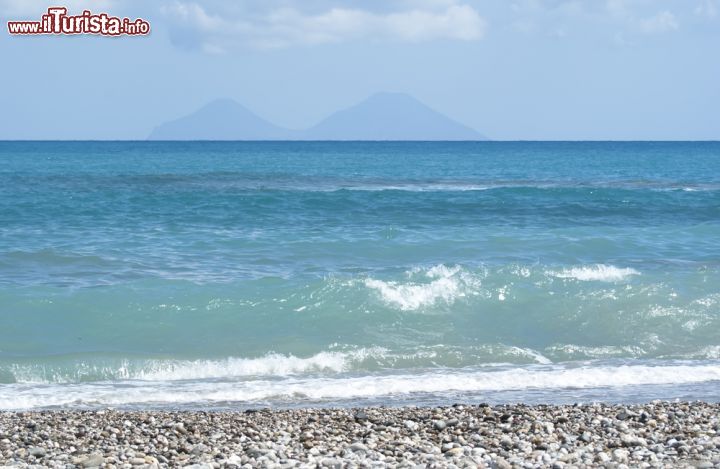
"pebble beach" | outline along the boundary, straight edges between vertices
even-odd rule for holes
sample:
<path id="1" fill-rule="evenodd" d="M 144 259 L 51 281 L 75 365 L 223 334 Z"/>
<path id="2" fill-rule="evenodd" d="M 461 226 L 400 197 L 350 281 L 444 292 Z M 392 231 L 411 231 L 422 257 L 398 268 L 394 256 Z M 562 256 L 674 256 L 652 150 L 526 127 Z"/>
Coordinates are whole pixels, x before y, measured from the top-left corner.
<path id="1" fill-rule="evenodd" d="M 562 406 L 492 405 L 457 405 L 442 407 L 303 409 L 276 410 L 259 409 L 231 412 L 116 411 L 118 410 L 11 412 L 0 413 L 0 467 L 127 468 L 183 467 L 200 468 L 237 467 L 486 467 L 490 468 L 541 467 L 566 468 L 599 467 L 720 467 L 720 404 L 702 403 L 656 402 L 632 406 L 597 404 Z"/>

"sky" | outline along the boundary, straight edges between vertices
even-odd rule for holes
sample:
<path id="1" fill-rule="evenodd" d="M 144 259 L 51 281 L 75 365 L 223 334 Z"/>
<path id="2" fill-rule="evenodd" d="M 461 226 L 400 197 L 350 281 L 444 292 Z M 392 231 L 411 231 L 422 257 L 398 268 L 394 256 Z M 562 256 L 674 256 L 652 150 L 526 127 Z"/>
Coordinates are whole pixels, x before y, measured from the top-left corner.
<path id="1" fill-rule="evenodd" d="M 496 140 L 720 140 L 720 0 L 225 0 L 68 0 L 48 3 L 34 0 L 0 0 L 0 17 L 4 30 L 0 37 L 0 139 L 145 139 L 156 125 L 187 114 L 218 98 L 232 98 L 274 124 L 295 129 L 308 128 L 337 110 L 350 107 L 376 92 L 406 92 L 434 109 Z M 10 36 L 5 25 L 8 20 L 38 20 L 49 6 L 67 6 L 70 14 L 80 14 L 83 9 L 150 21 L 151 35 L 131 37 L 65 36 Z"/>

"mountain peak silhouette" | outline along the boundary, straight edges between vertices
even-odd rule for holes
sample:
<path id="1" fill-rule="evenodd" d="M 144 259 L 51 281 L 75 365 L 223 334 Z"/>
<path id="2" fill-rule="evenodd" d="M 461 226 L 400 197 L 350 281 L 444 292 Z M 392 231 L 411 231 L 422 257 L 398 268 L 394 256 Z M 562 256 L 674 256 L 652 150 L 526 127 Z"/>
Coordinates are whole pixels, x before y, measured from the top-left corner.
<path id="1" fill-rule="evenodd" d="M 153 130 L 148 138 L 152 140 L 272 140 L 288 138 L 288 131 L 263 119 L 235 101 L 227 98 L 213 100 L 191 114 L 165 123 L 158 126 Z"/>
<path id="2" fill-rule="evenodd" d="M 380 92 L 351 107 L 335 112 L 314 126 L 304 131 L 293 131 L 279 127 L 261 118 L 243 106 L 230 99 L 219 99 L 212 101 L 193 113 L 175 120 L 159 125 L 148 137 L 152 140 L 414 140 L 486 140 L 484 136 L 473 129 L 449 118 L 427 106 L 410 95 L 403 93 Z"/>

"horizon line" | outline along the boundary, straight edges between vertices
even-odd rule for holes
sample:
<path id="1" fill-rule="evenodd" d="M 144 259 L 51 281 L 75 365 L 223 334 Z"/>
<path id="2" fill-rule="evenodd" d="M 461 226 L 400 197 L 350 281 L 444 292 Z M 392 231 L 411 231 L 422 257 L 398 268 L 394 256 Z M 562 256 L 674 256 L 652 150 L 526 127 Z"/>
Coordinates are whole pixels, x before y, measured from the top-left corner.
<path id="1" fill-rule="evenodd" d="M 163 140 L 155 139 L 0 139 L 0 143 L 35 143 L 72 142 L 81 143 L 85 142 L 106 143 L 235 143 L 523 143 L 637 143 L 720 143 L 720 138 L 717 139 L 546 139 L 494 139 L 472 140 L 361 140 L 342 140 L 338 139 L 328 140 L 298 139 L 245 139 L 239 140 L 221 139 L 217 140 L 213 139 Z"/>

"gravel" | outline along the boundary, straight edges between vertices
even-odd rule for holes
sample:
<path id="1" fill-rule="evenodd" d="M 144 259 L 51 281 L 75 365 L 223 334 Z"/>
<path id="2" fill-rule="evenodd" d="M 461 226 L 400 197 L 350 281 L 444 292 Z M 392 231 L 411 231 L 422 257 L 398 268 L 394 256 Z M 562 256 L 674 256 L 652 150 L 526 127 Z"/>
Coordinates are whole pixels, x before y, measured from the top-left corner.
<path id="1" fill-rule="evenodd" d="M 598 404 L 567 406 L 485 405 L 473 406 L 340 409 L 251 410 L 234 412 L 95 411 L 0 412 L 0 466 L 85 468 L 94 467 L 152 468 L 185 466 L 192 468 L 239 467 L 307 467 L 330 468 L 361 467 L 487 467 L 491 468 L 540 467 L 560 468 L 587 467 L 675 467 L 720 468 L 720 404 L 700 403 L 656 402 L 629 406 Z"/>

